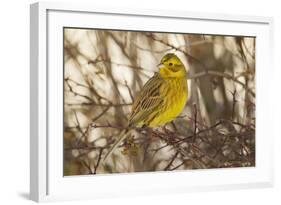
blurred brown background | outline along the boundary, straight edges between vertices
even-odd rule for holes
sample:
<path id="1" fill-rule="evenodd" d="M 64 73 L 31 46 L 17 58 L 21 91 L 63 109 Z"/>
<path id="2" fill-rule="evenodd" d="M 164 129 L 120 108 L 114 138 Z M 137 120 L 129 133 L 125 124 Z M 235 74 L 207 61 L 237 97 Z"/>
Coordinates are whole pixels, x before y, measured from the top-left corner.
<path id="1" fill-rule="evenodd" d="M 170 170 L 196 169 L 255 166 L 255 38 L 193 34 L 179 34 L 80 29 L 64 28 L 64 175 L 77 175 L 107 173 L 115 173 Z M 156 66 L 167 52 L 175 52 L 185 64 L 188 71 L 188 82 L 190 90 L 190 97 L 182 114 L 174 122 L 167 125 L 166 129 L 160 128 L 149 131 L 145 129 L 134 130 L 128 138 L 106 163 L 102 163 L 101 159 L 121 131 L 125 128 L 133 99 L 144 84 L 154 73 L 158 71 Z"/>

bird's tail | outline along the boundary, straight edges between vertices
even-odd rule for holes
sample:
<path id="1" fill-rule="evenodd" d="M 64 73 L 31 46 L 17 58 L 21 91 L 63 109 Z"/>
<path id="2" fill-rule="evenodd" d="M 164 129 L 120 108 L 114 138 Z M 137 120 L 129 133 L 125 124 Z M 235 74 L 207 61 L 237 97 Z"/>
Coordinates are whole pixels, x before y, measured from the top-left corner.
<path id="1" fill-rule="evenodd" d="M 129 131 L 128 127 L 127 129 L 123 130 L 119 135 L 117 139 L 114 143 L 110 149 L 109 147 L 109 149 L 105 156 L 103 160 L 104 163 L 108 158 L 121 143 L 127 136 L 127 135 Z"/>

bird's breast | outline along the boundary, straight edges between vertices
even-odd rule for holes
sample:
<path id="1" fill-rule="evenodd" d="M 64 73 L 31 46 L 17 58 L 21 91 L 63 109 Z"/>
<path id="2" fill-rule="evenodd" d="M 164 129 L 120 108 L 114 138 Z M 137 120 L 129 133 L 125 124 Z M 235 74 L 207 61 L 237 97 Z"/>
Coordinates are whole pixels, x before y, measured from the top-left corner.
<path id="1" fill-rule="evenodd" d="M 160 110 L 158 117 L 157 117 L 150 123 L 150 127 L 157 127 L 165 124 L 172 121 L 173 120 L 181 113 L 185 105 L 187 100 L 188 94 L 187 82 L 185 78 L 183 79 L 167 79 L 165 83 L 161 89 L 162 89 L 161 93 L 165 95 L 167 95 L 163 97 L 164 101 L 162 108 Z"/>

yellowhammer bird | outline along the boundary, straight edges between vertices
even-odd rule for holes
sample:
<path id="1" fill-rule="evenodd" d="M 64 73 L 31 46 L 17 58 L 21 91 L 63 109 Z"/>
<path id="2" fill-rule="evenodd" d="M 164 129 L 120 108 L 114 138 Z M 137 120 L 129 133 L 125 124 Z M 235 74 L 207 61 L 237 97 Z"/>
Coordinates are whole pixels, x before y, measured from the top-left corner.
<path id="1" fill-rule="evenodd" d="M 167 53 L 161 60 L 159 73 L 155 73 L 153 77 L 148 80 L 145 84 L 133 103 L 132 110 L 129 118 L 128 127 L 120 134 L 118 138 L 114 144 L 109 150 L 105 156 L 104 162 L 108 157 L 115 149 L 127 136 L 129 131 L 134 127 L 149 127 L 153 128 L 161 126 L 175 119 L 182 111 L 186 103 L 188 96 L 188 89 L 186 77 L 186 70 L 183 63 L 181 61 L 175 54 Z"/>

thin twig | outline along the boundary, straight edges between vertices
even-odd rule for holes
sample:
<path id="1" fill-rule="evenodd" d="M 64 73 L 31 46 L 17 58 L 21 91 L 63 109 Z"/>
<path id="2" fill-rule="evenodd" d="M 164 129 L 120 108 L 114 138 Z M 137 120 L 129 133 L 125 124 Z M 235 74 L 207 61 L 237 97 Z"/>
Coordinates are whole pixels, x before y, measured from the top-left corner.
<path id="1" fill-rule="evenodd" d="M 132 102 L 134 102 L 134 98 L 131 90 L 129 86 L 128 85 L 127 81 L 125 79 L 125 85 L 127 88 Z"/>
<path id="2" fill-rule="evenodd" d="M 70 106 L 93 106 L 108 107 L 117 107 L 130 106 L 133 104 L 131 103 L 118 103 L 114 104 L 114 103 L 109 104 L 105 104 L 92 102 L 87 102 L 75 103 L 71 103 L 65 102 L 65 105 Z"/>
<path id="3" fill-rule="evenodd" d="M 177 156 L 178 156 L 179 152 L 177 151 L 175 155 L 173 156 L 171 160 L 164 169 L 166 171 L 167 169 L 168 171 L 171 165 L 172 165 Z"/>
<path id="4" fill-rule="evenodd" d="M 79 93 L 73 90 L 73 89 L 68 80 L 65 80 L 66 83 L 69 89 L 69 93 L 70 92 L 74 94 L 74 96 L 79 96 L 86 99 L 92 103 L 94 103 L 94 100 L 90 97 Z"/>
<path id="5" fill-rule="evenodd" d="M 193 138 L 193 143 L 194 143 L 196 139 L 197 125 L 197 109 L 196 104 L 193 105 L 194 109 L 194 123 Z"/>
<path id="6" fill-rule="evenodd" d="M 245 90 L 249 91 L 250 94 L 254 97 L 255 97 L 255 93 L 247 87 L 246 86 L 244 83 L 238 80 L 233 76 L 229 74 L 215 71 L 209 70 L 205 70 L 207 71 L 203 71 L 186 77 L 188 78 L 186 79 L 194 79 L 207 76 L 210 75 L 215 76 L 222 77 L 233 80 L 235 82 L 241 85 Z"/>
<path id="7" fill-rule="evenodd" d="M 83 165 L 89 170 L 89 174 L 93 174 L 93 172 L 90 166 L 90 163 L 88 163 L 84 160 L 81 161 L 82 165 Z"/>
<path id="8" fill-rule="evenodd" d="M 230 91 L 232 95 L 232 112 L 231 119 L 234 120 L 235 108 L 236 102 L 237 102 L 236 98 L 236 94 L 237 90 L 236 89 L 232 92 Z"/>
<path id="9" fill-rule="evenodd" d="M 153 35 L 152 33 L 146 33 L 146 36 L 152 38 L 153 40 L 163 44 L 177 51 L 180 51 L 181 52 L 190 60 L 198 62 L 199 64 L 203 66 L 204 69 L 207 69 L 207 66 L 202 62 L 200 60 L 189 54 L 184 50 L 183 50 L 178 47 L 176 47 L 173 45 L 160 39 L 158 39 L 154 36 Z"/>
<path id="10" fill-rule="evenodd" d="M 94 170 L 93 174 L 96 174 L 97 169 L 100 163 L 103 150 L 103 148 L 101 148 L 99 154 L 97 162 L 94 168 Z"/>

